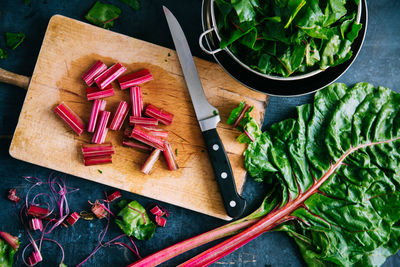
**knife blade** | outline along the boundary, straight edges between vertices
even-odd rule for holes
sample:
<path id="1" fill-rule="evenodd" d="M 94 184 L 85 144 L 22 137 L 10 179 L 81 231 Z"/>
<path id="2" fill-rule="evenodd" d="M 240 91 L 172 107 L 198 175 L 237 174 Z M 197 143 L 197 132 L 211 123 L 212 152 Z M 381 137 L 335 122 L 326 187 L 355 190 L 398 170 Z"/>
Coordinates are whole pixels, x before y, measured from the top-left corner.
<path id="1" fill-rule="evenodd" d="M 187 41 L 184 33 L 179 23 L 173 14 L 163 5 L 164 11 L 176 50 L 190 96 L 192 101 L 196 116 L 200 126 L 214 172 L 222 197 L 224 205 L 228 215 L 233 218 L 237 218 L 243 214 L 246 204 L 246 200 L 241 197 L 237 192 L 232 170 L 229 160 L 227 156 L 221 140 L 216 130 L 217 125 L 220 120 L 219 111 L 209 103 L 205 95 L 195 64 Z"/>

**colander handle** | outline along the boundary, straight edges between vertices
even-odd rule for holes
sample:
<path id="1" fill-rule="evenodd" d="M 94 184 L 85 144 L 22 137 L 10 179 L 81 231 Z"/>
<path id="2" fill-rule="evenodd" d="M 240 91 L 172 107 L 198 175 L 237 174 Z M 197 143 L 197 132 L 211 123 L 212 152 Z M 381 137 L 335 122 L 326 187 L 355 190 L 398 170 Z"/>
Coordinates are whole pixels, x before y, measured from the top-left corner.
<path id="1" fill-rule="evenodd" d="M 223 49 L 219 48 L 211 51 L 204 47 L 203 42 L 204 37 L 208 34 L 215 30 L 216 29 L 212 28 L 202 33 L 199 38 L 199 45 L 202 50 L 206 53 L 212 55 L 217 53 L 221 51 Z"/>

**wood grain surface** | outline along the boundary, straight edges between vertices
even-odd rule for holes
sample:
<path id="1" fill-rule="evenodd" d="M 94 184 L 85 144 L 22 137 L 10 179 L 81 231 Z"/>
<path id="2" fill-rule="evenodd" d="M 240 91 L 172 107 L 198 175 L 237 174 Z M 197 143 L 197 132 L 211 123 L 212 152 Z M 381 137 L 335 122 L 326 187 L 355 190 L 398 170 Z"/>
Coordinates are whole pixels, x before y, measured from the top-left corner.
<path id="1" fill-rule="evenodd" d="M 177 57 L 175 51 L 58 15 L 50 20 L 10 148 L 10 153 L 14 158 L 108 185 L 220 218 L 228 220 L 209 160 Z M 158 161 L 149 175 L 141 174 L 140 169 L 148 154 L 121 146 L 123 132 L 109 131 L 106 140 L 112 142 L 115 148 L 112 164 L 84 167 L 80 150 L 81 143 L 90 143 L 91 134 L 85 133 L 78 137 L 68 126 L 51 111 L 62 100 L 87 122 L 92 105 L 86 100 L 84 83 L 80 76 L 97 60 L 101 60 L 108 66 L 118 61 L 128 68 L 126 74 L 147 67 L 153 75 L 155 80 L 142 85 L 144 102 L 157 105 L 175 114 L 172 125 L 163 127 L 169 131 L 169 140 L 178 153 L 177 158 L 180 169 L 172 172 L 168 170 L 163 157 Z M 211 104 L 218 108 L 222 119 L 217 129 L 223 142 L 232 166 L 238 191 L 241 192 L 245 179 L 242 154 L 246 146 L 235 141 L 239 132 L 225 123 L 230 111 L 241 101 L 245 101 L 254 106 L 252 114 L 258 122 L 262 122 L 267 101 L 267 96 L 250 90 L 241 85 L 222 70 L 217 64 L 195 58 L 195 62 L 206 94 Z M 113 84 L 115 95 L 107 99 L 107 110 L 113 112 L 120 100 L 129 101 L 129 90 L 121 91 L 117 84 Z"/>

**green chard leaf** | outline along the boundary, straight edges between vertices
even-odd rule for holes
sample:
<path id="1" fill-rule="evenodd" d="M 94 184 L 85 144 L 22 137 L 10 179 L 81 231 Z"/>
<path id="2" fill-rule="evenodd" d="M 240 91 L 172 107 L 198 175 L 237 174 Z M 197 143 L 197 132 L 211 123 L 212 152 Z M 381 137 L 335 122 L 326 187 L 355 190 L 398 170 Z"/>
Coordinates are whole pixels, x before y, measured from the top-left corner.
<path id="1" fill-rule="evenodd" d="M 0 266 L 3 267 L 12 267 L 13 263 L 13 258 L 19 247 L 20 243 L 17 237 L 15 237 L 7 233 L 3 232 L 1 232 L 0 236 Z"/>
<path id="2" fill-rule="evenodd" d="M 17 33 L 11 33 L 7 32 L 6 35 L 6 43 L 8 47 L 14 50 L 16 48 L 23 42 L 26 37 L 26 35 L 25 34 L 21 32 Z"/>
<path id="3" fill-rule="evenodd" d="M 86 15 L 85 18 L 92 23 L 98 26 L 108 29 L 114 26 L 114 20 L 118 18 L 121 14 L 121 10 L 117 7 L 113 5 L 101 3 L 100 1 L 97 1 L 94 5 L 89 11 Z"/>
<path id="4" fill-rule="evenodd" d="M 129 236 L 133 236 L 139 240 L 147 240 L 151 238 L 155 233 L 156 225 L 152 222 L 148 216 L 144 207 L 140 205 L 137 201 L 131 201 L 119 212 L 115 221 L 118 226 L 122 229 L 125 234 Z"/>
<path id="5" fill-rule="evenodd" d="M 245 105 L 245 102 L 242 101 L 235 109 L 233 109 L 227 121 L 228 124 L 231 125 L 235 122 L 238 117 L 243 109 Z"/>
<path id="6" fill-rule="evenodd" d="M 400 247 L 400 94 L 383 87 L 376 87 L 367 83 L 359 83 L 351 87 L 337 83 L 315 93 L 314 104 L 306 104 L 297 108 L 297 117 L 276 123 L 252 141 L 244 153 L 246 170 L 257 181 L 270 184 L 273 189 L 265 199 L 257 214 L 261 216 L 271 212 L 275 214 L 264 218 L 274 218 L 279 215 L 292 220 L 280 222 L 274 230 L 287 232 L 295 240 L 306 263 L 310 266 L 379 266 L 391 255 L 396 254 Z M 271 207 L 278 207 L 271 211 Z"/>
<path id="7" fill-rule="evenodd" d="M 126 4 L 132 8 L 132 9 L 136 11 L 140 9 L 141 5 L 140 7 L 140 3 L 139 0 L 119 0 L 122 2 Z"/>
<path id="8" fill-rule="evenodd" d="M 8 58 L 8 54 L 6 50 L 0 48 L 0 59 L 7 59 Z"/>

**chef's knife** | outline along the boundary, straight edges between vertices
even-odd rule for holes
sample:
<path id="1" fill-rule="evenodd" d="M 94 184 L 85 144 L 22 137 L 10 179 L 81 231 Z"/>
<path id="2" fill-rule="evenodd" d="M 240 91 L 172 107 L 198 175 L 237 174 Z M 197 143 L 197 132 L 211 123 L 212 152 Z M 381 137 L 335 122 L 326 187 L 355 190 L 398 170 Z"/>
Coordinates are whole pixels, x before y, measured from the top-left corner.
<path id="1" fill-rule="evenodd" d="M 200 126 L 206 145 L 215 176 L 217 180 L 227 214 L 231 217 L 236 218 L 242 215 L 246 205 L 246 200 L 241 197 L 237 192 L 233 175 L 229 160 L 219 136 L 216 130 L 217 123 L 221 120 L 217 109 L 209 103 L 204 93 L 190 49 L 183 31 L 177 20 L 171 12 L 164 6 L 163 8 L 173 40 L 178 56 L 190 96 L 192 101 L 196 116 Z"/>

